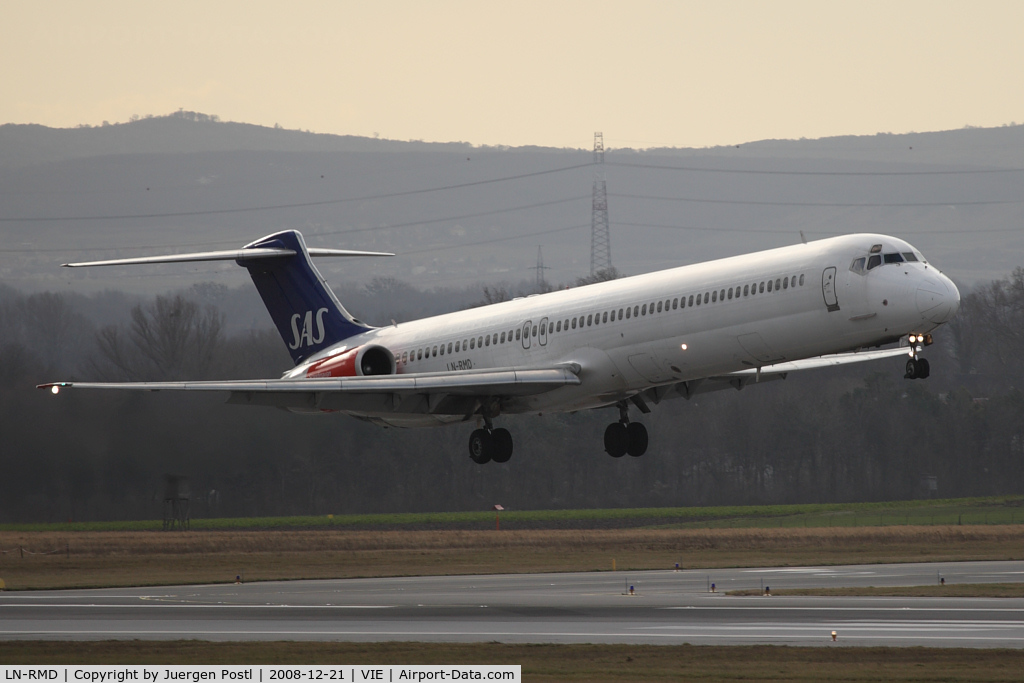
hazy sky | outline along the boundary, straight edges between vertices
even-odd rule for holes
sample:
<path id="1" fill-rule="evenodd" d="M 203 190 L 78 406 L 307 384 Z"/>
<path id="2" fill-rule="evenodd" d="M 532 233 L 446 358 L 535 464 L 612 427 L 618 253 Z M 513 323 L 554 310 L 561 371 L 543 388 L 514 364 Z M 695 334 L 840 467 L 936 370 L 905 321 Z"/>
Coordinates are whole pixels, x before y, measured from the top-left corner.
<path id="1" fill-rule="evenodd" d="M 223 119 L 331 133 L 473 143 L 589 147 L 594 130 L 603 130 L 607 146 L 703 146 L 766 139 L 934 130 L 1024 121 L 1024 2 L 857 1 L 769 2 L 557 2 L 360 1 L 356 2 L 131 2 L 7 2 L 0 32 L 0 122 L 37 123 L 60 127 L 126 121 L 131 115 L 165 114 L 180 108 L 218 115 Z"/>

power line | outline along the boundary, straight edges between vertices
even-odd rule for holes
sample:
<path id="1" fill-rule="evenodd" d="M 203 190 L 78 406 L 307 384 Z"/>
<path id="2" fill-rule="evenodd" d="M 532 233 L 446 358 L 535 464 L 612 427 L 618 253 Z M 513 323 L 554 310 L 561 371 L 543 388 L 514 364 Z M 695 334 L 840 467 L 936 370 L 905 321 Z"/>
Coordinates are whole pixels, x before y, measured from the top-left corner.
<path id="1" fill-rule="evenodd" d="M 135 219 L 213 215 L 322 206 L 361 201 L 409 196 L 478 186 L 547 175 L 588 167 L 591 163 L 584 163 L 540 171 L 436 187 L 336 199 L 234 208 L 171 212 L 159 212 L 144 214 L 126 214 L 56 217 L 0 217 L 0 222 L 51 222 Z"/>
<path id="2" fill-rule="evenodd" d="M 947 201 L 931 202 L 852 202 L 848 203 L 836 202 L 811 202 L 713 199 L 685 197 L 675 197 L 619 193 L 613 193 L 609 196 L 625 198 L 664 201 L 721 204 L 785 206 L 828 207 L 842 207 L 846 208 L 869 207 L 920 207 L 939 206 L 1024 204 L 1024 199 L 1010 200 Z"/>
<path id="3" fill-rule="evenodd" d="M 1024 172 L 1024 168 L 982 169 L 943 170 L 921 171 L 799 171 L 714 168 L 693 166 L 668 166 L 653 164 L 608 161 L 608 166 L 674 171 L 711 173 L 770 175 L 819 176 L 920 176 L 943 175 L 1018 173 Z"/>

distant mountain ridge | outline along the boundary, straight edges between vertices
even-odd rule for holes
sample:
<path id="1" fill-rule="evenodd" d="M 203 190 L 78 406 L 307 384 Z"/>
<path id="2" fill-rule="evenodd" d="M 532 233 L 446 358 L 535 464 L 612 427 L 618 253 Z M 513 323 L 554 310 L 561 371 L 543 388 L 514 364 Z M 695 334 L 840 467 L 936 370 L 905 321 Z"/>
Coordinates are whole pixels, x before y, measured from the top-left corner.
<path id="1" fill-rule="evenodd" d="M 549 147 L 475 146 L 466 142 L 429 142 L 380 139 L 361 136 L 318 133 L 219 120 L 216 116 L 180 110 L 164 116 L 150 116 L 123 123 L 69 128 L 53 128 L 37 124 L 0 124 L 0 167 L 12 168 L 43 163 L 108 155 L 240 151 L 309 152 L 469 152 L 476 150 L 559 151 Z M 642 154 L 787 159 L 818 158 L 899 163 L 953 164 L 987 166 L 1024 167 L 1024 124 L 989 128 L 967 127 L 956 130 L 832 137 L 794 140 L 771 139 L 705 148 L 651 148 L 635 151 Z M 614 135 L 608 135 L 609 149 L 631 151 L 614 145 Z"/>

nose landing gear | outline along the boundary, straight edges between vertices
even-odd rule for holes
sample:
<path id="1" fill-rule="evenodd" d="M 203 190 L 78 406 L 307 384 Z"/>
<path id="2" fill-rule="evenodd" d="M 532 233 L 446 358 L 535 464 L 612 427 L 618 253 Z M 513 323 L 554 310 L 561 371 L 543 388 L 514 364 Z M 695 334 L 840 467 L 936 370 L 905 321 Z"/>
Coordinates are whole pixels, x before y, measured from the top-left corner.
<path id="1" fill-rule="evenodd" d="M 619 404 L 620 418 L 618 422 L 608 425 L 604 434 L 604 451 L 614 458 L 619 458 L 628 453 L 631 457 L 640 457 L 645 453 L 648 447 L 648 434 L 645 426 L 641 423 L 629 422 L 628 415 L 628 406 L 624 402 Z"/>
<path id="2" fill-rule="evenodd" d="M 930 366 L 928 361 L 918 355 L 922 350 L 923 346 L 931 345 L 932 341 L 931 334 L 911 334 L 908 337 L 912 352 L 910 357 L 907 362 L 906 367 L 905 379 L 926 379 L 930 374 Z"/>
<path id="3" fill-rule="evenodd" d="M 930 365 L 926 358 L 911 358 L 907 361 L 906 368 L 905 379 L 926 379 L 930 374 Z"/>

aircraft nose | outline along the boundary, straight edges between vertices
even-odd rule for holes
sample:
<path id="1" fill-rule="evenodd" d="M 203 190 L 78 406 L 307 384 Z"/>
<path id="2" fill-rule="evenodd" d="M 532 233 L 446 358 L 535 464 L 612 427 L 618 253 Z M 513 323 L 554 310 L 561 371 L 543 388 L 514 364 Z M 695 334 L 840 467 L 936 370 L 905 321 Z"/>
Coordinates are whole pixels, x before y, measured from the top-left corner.
<path id="1" fill-rule="evenodd" d="M 919 286 L 916 297 L 917 306 L 922 317 L 928 321 L 941 324 L 950 321 L 959 309 L 960 301 L 960 294 L 954 283 L 948 278 L 940 273 L 929 277 Z"/>

